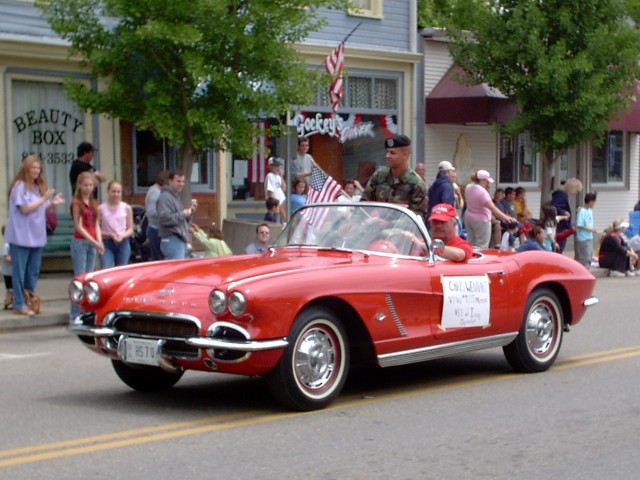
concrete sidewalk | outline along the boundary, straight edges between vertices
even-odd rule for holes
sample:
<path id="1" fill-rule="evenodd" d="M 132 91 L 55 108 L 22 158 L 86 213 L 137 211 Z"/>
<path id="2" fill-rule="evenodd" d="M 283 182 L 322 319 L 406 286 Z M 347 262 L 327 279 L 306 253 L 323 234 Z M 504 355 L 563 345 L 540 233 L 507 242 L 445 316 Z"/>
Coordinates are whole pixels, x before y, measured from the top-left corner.
<path id="1" fill-rule="evenodd" d="M 73 276 L 71 272 L 66 273 L 42 273 L 37 284 L 37 293 L 41 299 L 41 313 L 31 316 L 20 315 L 13 311 L 0 309 L 0 332 L 5 331 L 25 328 L 67 325 L 70 308 L 70 303 L 67 292 L 69 283 Z M 4 291 L 2 297 L 4 299 Z"/>

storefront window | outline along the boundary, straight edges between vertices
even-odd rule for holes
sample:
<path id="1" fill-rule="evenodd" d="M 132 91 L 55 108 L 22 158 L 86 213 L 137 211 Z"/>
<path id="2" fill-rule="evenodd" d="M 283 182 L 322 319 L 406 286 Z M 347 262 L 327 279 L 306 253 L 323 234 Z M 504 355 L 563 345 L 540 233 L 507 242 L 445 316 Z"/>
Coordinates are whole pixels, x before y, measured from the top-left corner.
<path id="1" fill-rule="evenodd" d="M 528 134 L 524 133 L 516 136 L 500 135 L 500 148 L 499 155 L 500 159 L 499 174 L 499 182 L 505 184 L 511 184 L 534 183 L 538 181 L 538 162 L 537 155 L 533 148 L 533 143 Z"/>
<path id="2" fill-rule="evenodd" d="M 384 139 L 399 133 L 397 106 L 401 103 L 399 83 L 400 76 L 378 76 L 352 71 L 345 79 L 344 94 L 337 114 L 332 113 L 329 104 L 326 86 L 318 87 L 316 95 L 316 104 L 301 109 L 292 113 L 290 120 L 291 136 L 273 137 L 268 136 L 269 120 L 260 124 L 263 134 L 254 140 L 254 151 L 250 158 L 233 155 L 231 168 L 232 174 L 232 200 L 264 200 L 264 178 L 268 172 L 267 161 L 269 156 L 278 156 L 288 161 L 293 160 L 297 153 L 297 137 L 309 138 L 310 153 L 318 166 L 339 182 L 349 179 L 357 179 L 364 184 L 379 165 L 385 165 Z"/>
<path id="3" fill-rule="evenodd" d="M 351 7 L 349 10 L 350 15 L 364 16 L 378 18 L 382 18 L 382 0 L 351 0 Z"/>
<path id="4" fill-rule="evenodd" d="M 373 79 L 369 78 L 364 78 L 353 77 L 349 78 L 348 87 L 346 90 L 348 98 L 348 106 L 352 108 L 371 108 L 372 94 L 372 87 Z"/>
<path id="5" fill-rule="evenodd" d="M 592 152 L 592 184 L 609 184 L 622 183 L 624 180 L 625 169 L 624 158 L 624 135 L 622 131 L 609 131 L 602 146 L 596 147 L 594 146 Z"/>
<path id="6" fill-rule="evenodd" d="M 136 177 L 136 186 L 141 189 L 154 185 L 157 174 L 164 169 L 176 168 L 177 162 L 177 148 L 170 145 L 166 139 L 157 139 L 151 131 L 145 130 L 135 130 L 134 158 Z M 208 151 L 202 151 L 194 160 L 191 175 L 191 190 L 195 192 L 210 191 L 214 188 L 213 167 L 215 157 L 213 153 Z"/>
<path id="7" fill-rule="evenodd" d="M 69 181 L 69 169 L 76 156 L 77 145 L 86 140 L 85 116 L 83 111 L 65 95 L 63 83 L 42 82 L 15 80 L 11 84 L 12 112 L 11 127 L 13 136 L 14 168 L 16 172 L 23 158 L 30 154 L 36 154 L 42 159 L 46 179 L 48 184 L 62 194 L 64 198 L 71 199 L 71 187 Z"/>
<path id="8" fill-rule="evenodd" d="M 135 156 L 136 187 L 145 188 L 154 184 L 158 173 L 163 170 L 169 168 L 170 162 L 170 156 L 173 152 L 166 140 L 156 139 L 151 131 L 139 130 L 135 130 Z"/>

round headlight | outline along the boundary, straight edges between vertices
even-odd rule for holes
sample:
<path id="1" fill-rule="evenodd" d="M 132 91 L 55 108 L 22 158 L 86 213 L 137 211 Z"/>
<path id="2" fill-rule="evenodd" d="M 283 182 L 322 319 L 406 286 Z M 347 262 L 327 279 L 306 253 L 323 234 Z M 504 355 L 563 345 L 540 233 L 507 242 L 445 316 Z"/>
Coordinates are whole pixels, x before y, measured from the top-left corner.
<path id="1" fill-rule="evenodd" d="M 238 292 L 233 292 L 229 297 L 228 303 L 230 312 L 237 317 L 245 313 L 246 307 L 246 298 L 242 293 Z"/>
<path id="2" fill-rule="evenodd" d="M 86 284 L 84 288 L 84 292 L 85 296 L 89 302 L 93 304 L 97 303 L 100 299 L 100 287 L 98 283 L 94 281 L 91 281 Z"/>
<path id="3" fill-rule="evenodd" d="M 72 280 L 69 285 L 68 290 L 69 297 L 73 302 L 78 303 L 83 300 L 83 286 L 81 282 L 77 280 Z"/>
<path id="4" fill-rule="evenodd" d="M 218 315 L 224 313 L 227 305 L 227 301 L 225 293 L 219 290 L 215 290 L 210 293 L 209 298 L 209 305 L 213 313 Z"/>

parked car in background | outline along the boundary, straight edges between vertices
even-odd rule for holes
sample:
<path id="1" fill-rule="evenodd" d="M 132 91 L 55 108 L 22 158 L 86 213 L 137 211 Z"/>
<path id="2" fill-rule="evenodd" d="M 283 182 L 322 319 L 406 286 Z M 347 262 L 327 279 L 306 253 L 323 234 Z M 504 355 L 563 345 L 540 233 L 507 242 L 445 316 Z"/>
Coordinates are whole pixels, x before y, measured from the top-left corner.
<path id="1" fill-rule="evenodd" d="M 70 284 L 70 298 L 81 306 L 83 312 L 71 322 L 70 328 L 88 348 L 110 359 L 118 376 L 129 386 L 139 391 L 156 391 L 171 388 L 187 370 L 265 376 L 274 395 L 291 408 L 306 411 L 325 407 L 339 395 L 353 363 L 367 363 L 385 367 L 414 363 L 474 350 L 502 347 L 509 363 L 520 372 L 539 372 L 550 368 L 558 355 L 565 330 L 581 321 L 587 307 L 598 302 L 592 295 L 596 279 L 576 261 L 550 252 L 505 253 L 494 250 L 476 251 L 470 261 L 456 263 L 438 258 L 423 222 L 406 208 L 389 203 L 310 204 L 297 211 L 272 247 L 264 254 L 138 264 L 93 272 L 76 277 Z"/>

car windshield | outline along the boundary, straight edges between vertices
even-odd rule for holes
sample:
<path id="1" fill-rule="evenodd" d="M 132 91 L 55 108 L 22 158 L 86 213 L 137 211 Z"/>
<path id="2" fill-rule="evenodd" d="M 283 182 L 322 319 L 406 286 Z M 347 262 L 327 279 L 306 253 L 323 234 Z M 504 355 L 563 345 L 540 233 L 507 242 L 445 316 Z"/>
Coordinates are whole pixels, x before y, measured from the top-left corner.
<path id="1" fill-rule="evenodd" d="M 289 247 L 306 246 L 353 250 L 364 250 L 399 255 L 422 256 L 427 255 L 428 235 L 421 220 L 407 209 L 396 205 L 376 203 L 360 203 L 356 204 L 319 204 L 306 206 L 298 210 L 275 242 L 276 247 Z"/>

